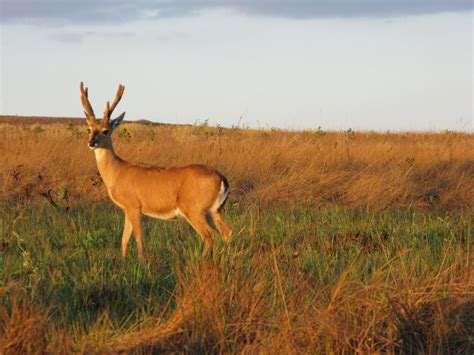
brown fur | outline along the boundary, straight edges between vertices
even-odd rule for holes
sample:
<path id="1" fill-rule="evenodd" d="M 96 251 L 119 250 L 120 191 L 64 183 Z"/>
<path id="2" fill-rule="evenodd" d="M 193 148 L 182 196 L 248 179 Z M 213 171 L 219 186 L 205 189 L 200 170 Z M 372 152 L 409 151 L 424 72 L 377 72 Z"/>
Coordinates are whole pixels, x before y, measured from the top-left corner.
<path id="1" fill-rule="evenodd" d="M 112 109 L 108 102 L 103 120 L 97 121 L 87 97 L 88 92 L 81 82 L 82 102 L 84 107 L 89 128 L 89 147 L 94 150 L 99 171 L 112 201 L 125 212 L 125 223 L 122 238 L 122 256 L 125 257 L 128 243 L 133 230 L 138 248 L 139 257 L 143 258 L 142 233 L 140 222 L 142 214 L 163 219 L 169 219 L 179 216 L 184 217 L 192 226 L 204 241 L 204 255 L 212 245 L 214 230 L 218 231 L 226 242 L 230 240 L 232 232 L 222 218 L 220 211 L 228 195 L 228 184 L 226 178 L 216 170 L 208 166 L 195 164 L 181 167 L 158 167 L 135 164 L 122 160 L 114 151 L 111 137 L 113 130 L 122 122 L 125 112 L 114 120 L 110 120 L 110 115 L 123 94 L 124 87 L 120 85 Z"/>

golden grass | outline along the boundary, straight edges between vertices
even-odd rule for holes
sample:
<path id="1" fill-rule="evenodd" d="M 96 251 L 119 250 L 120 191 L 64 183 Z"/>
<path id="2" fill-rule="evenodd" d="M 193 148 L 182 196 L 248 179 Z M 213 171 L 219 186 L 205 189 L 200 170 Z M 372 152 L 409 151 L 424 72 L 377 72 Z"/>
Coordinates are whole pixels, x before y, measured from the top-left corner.
<path id="1" fill-rule="evenodd" d="M 117 336 L 112 336 L 100 344 L 102 352 L 144 352 L 153 350 L 167 352 L 183 351 L 184 346 L 202 343 L 204 348 L 211 344 L 216 353 L 226 352 L 230 348 L 239 353 L 273 353 L 277 354 L 316 353 L 391 353 L 421 351 L 432 353 L 442 348 L 446 353 L 465 352 L 474 341 L 469 329 L 474 329 L 474 306 L 472 298 L 474 294 L 474 272 L 464 273 L 463 265 L 454 265 L 434 277 L 413 277 L 411 270 L 394 260 L 393 264 L 375 271 L 371 279 L 363 284 L 350 274 L 353 270 L 349 267 L 340 279 L 320 290 L 314 288 L 311 282 L 295 272 L 285 280 L 295 286 L 289 296 L 280 298 L 277 271 L 271 263 L 254 261 L 251 274 L 236 281 L 233 277 L 226 278 L 233 263 L 223 266 L 207 261 L 187 270 L 188 278 L 179 277 L 176 294 L 177 307 L 167 319 L 152 319 L 147 321 L 147 325 Z M 86 352 L 97 349 L 97 342 L 92 342 Z M 267 278 L 273 274 L 273 282 L 269 284 Z M 390 277 L 387 281 L 387 270 Z"/>
<path id="2" fill-rule="evenodd" d="M 235 218 L 237 237 L 228 249 L 214 251 L 208 259 L 183 257 L 183 242 L 176 238 L 143 266 L 152 270 L 155 278 L 158 256 L 170 258 L 172 274 L 176 279 L 167 302 L 160 303 L 161 315 L 142 315 L 133 325 L 110 320 L 107 306 L 92 325 L 64 327 L 59 323 L 48 324 L 50 309 L 36 304 L 34 287 L 17 293 L 10 285 L 0 288 L 0 297 L 10 302 L 0 306 L 0 352 L 11 353 L 59 352 L 100 353 L 202 352 L 275 353 L 467 353 L 474 348 L 474 278 L 472 244 L 472 209 L 474 205 L 474 142 L 472 133 L 403 133 L 339 132 L 224 129 L 204 126 L 158 126 L 126 122 L 114 135 L 118 155 L 127 160 L 166 166 L 200 162 L 214 166 L 227 176 L 232 187 L 231 202 L 244 216 Z M 17 237 L 5 238 L 5 255 L 16 260 L 19 280 L 40 279 L 45 287 L 55 280 L 48 272 L 51 263 L 67 273 L 66 263 L 43 255 L 39 243 L 55 243 L 46 249 L 55 254 L 61 244 L 56 232 L 70 223 L 67 206 L 108 199 L 92 153 L 86 146 L 85 124 L 48 122 L 23 125 L 10 121 L 0 124 L 0 192 L 2 200 L 27 201 L 46 198 L 60 207 L 41 216 L 44 242 L 35 233 L 32 222 L 17 232 L 16 224 L 23 221 L 20 214 L 10 221 L 0 221 L 4 233 Z M 392 214 L 395 224 L 383 231 L 368 228 L 381 221 L 363 219 L 356 225 L 344 226 L 345 212 L 340 212 L 336 235 L 329 232 L 336 227 L 326 220 L 308 223 L 303 231 L 290 215 L 292 209 L 318 207 L 331 204 L 363 209 L 409 209 L 453 211 L 453 216 L 421 211 L 420 220 L 427 219 L 435 225 Z M 74 275 L 98 269 L 107 290 L 115 290 L 118 281 L 109 279 L 107 269 L 136 266 L 119 259 L 119 250 L 109 241 L 105 252 L 103 243 L 88 247 L 84 258 L 74 259 Z M 77 241 L 86 236 L 99 238 L 98 225 L 87 224 L 70 234 L 58 260 L 83 247 Z M 98 222 L 85 215 L 78 223 L 91 220 L 118 237 L 119 230 L 111 231 L 113 212 L 106 210 L 106 216 Z M 32 265 L 19 266 L 24 244 L 30 247 Z M 337 277 L 326 279 L 339 266 L 341 270 Z M 283 217 L 271 214 L 280 210 L 287 212 Z M 124 283 L 134 279 L 124 272 Z M 43 277 L 28 276 L 33 270 Z M 280 231 L 270 229 L 281 222 Z M 303 214 L 300 219 L 316 217 Z M 413 228 L 401 229 L 411 223 Z"/>
<path id="3" fill-rule="evenodd" d="M 0 348 L 3 353 L 9 353 L 13 354 L 28 353 L 28 354 L 39 353 L 46 349 L 47 345 L 44 328 L 47 320 L 41 310 L 35 308 L 27 298 L 18 299 L 17 295 L 13 295 L 11 302 L 11 310 L 0 304 L 0 318 L 4 326 L 0 330 Z"/>
<path id="4" fill-rule="evenodd" d="M 324 132 L 318 131 L 293 132 L 273 130 L 269 131 L 215 128 L 204 126 L 160 126 L 126 123 L 115 134 L 114 139 L 117 153 L 126 160 L 166 166 L 205 163 L 216 167 L 229 178 L 232 190 L 231 199 L 258 206 L 266 206 L 274 204 L 297 205 L 305 204 L 318 205 L 333 203 L 356 207 L 387 208 L 427 208 L 464 209 L 474 206 L 474 135 L 453 132 L 431 133 Z M 85 125 L 73 123 L 58 123 L 25 125 L 9 123 L 0 124 L 0 181 L 2 198 L 27 199 L 49 191 L 72 200 L 82 197 L 94 200 L 107 199 L 106 193 L 97 171 L 94 155 L 87 147 Z"/>

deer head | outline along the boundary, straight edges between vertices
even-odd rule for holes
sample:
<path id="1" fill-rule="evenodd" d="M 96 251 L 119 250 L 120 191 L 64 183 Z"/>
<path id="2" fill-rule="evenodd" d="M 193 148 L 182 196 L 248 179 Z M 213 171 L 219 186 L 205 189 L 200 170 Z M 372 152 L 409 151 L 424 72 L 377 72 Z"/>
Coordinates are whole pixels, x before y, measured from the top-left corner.
<path id="1" fill-rule="evenodd" d="M 88 126 L 89 134 L 88 145 L 90 149 L 105 148 L 111 148 L 111 137 L 112 133 L 121 123 L 126 113 L 124 112 L 114 119 L 110 119 L 115 108 L 121 99 L 125 88 L 120 83 L 114 100 L 111 106 L 108 100 L 105 109 L 102 120 L 98 121 L 96 117 L 88 98 L 88 88 L 84 86 L 83 82 L 80 83 L 81 99 Z"/>

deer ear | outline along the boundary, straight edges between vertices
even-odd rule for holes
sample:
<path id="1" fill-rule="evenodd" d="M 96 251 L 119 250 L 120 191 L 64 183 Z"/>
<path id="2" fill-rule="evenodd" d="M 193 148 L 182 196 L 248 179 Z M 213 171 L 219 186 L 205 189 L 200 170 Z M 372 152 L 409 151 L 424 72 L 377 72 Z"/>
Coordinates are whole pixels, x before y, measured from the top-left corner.
<path id="1" fill-rule="evenodd" d="M 124 112 L 118 116 L 114 119 L 110 121 L 109 126 L 109 128 L 113 130 L 114 129 L 118 127 L 122 122 L 124 118 L 125 114 L 125 112 Z"/>

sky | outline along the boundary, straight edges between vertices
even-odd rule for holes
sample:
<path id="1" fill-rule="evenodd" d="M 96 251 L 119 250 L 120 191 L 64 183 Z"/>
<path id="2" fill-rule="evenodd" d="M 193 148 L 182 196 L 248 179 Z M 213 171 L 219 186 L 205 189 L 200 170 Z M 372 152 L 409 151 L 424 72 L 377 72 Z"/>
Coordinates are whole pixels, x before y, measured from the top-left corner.
<path id="1" fill-rule="evenodd" d="M 84 116 L 78 88 L 81 80 L 89 87 L 89 96 L 96 113 L 102 113 L 106 100 L 113 100 L 118 83 L 126 85 L 125 94 L 115 113 L 127 111 L 126 120 L 142 119 L 172 123 L 208 123 L 214 125 L 262 128 L 354 130 L 431 131 L 454 130 L 473 131 L 473 12 L 471 0 L 291 0 L 213 0 L 163 1 L 157 0 L 0 0 L 0 115 Z"/>

